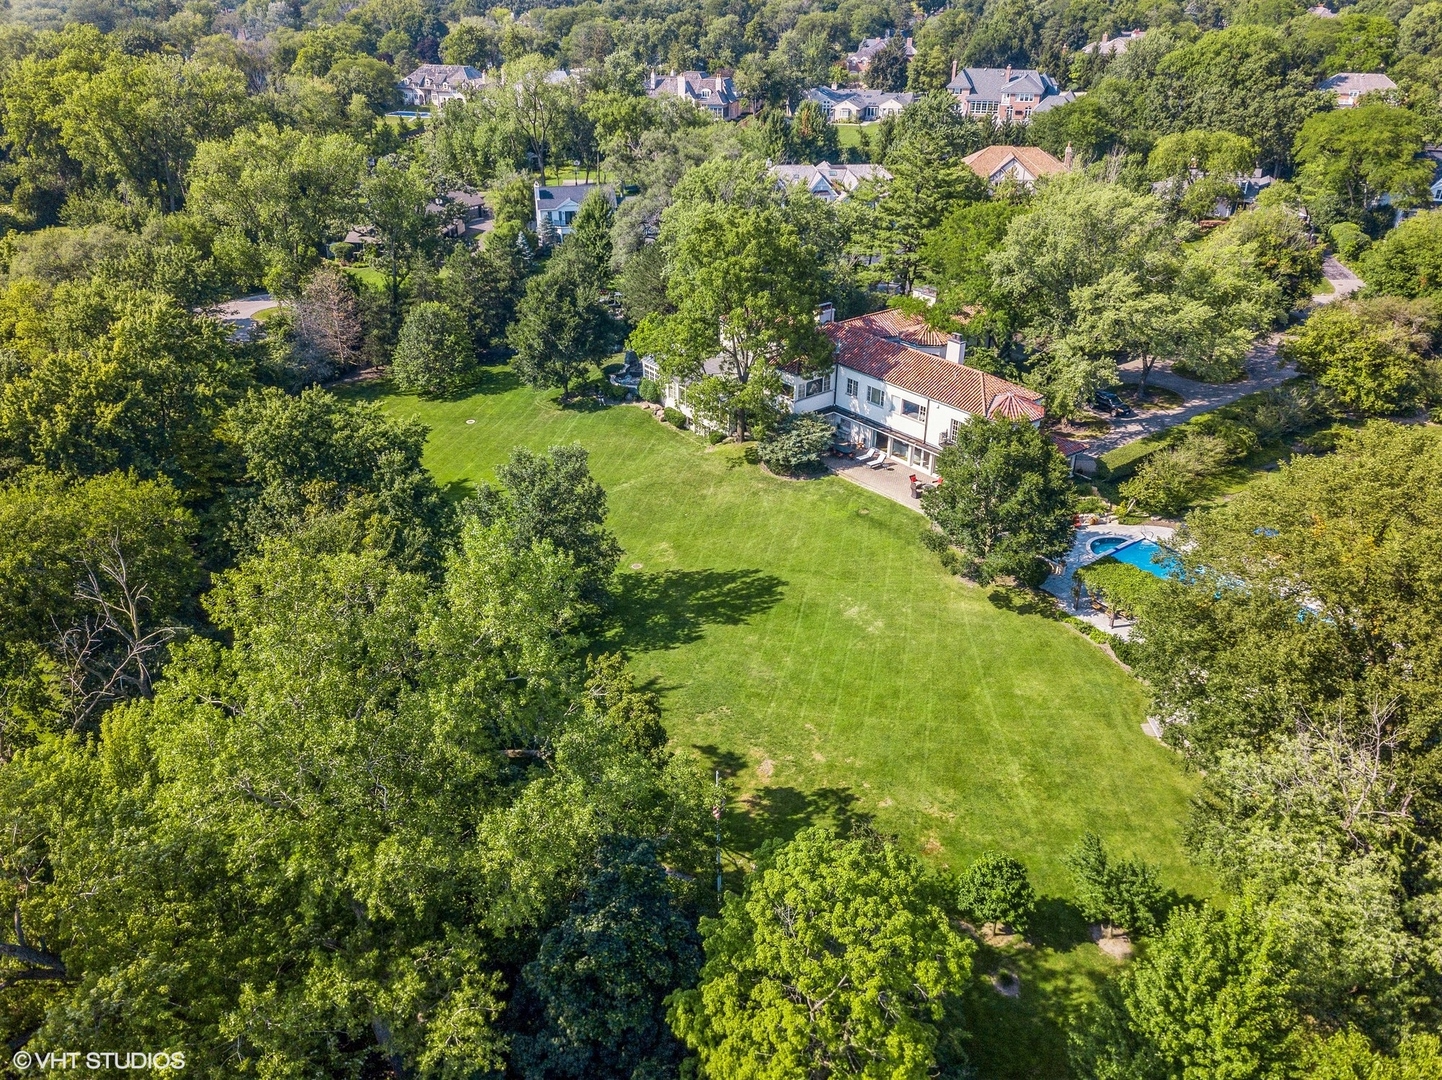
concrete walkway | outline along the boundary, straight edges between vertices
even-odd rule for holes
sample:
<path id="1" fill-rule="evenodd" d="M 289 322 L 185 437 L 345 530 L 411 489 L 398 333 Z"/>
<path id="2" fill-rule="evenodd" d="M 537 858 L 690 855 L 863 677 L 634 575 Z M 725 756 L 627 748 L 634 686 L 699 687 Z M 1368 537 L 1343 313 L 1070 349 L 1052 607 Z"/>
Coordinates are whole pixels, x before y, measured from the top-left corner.
<path id="1" fill-rule="evenodd" d="M 1119 418 L 1111 421 L 1111 429 L 1105 436 L 1084 439 L 1089 445 L 1088 453 L 1096 456 L 1136 440 L 1174 426 L 1195 416 L 1235 401 L 1249 394 L 1282 384 L 1296 375 L 1295 369 L 1281 361 L 1278 355 L 1279 335 L 1274 334 L 1254 345 L 1244 361 L 1246 377 L 1238 382 L 1222 384 L 1203 383 L 1172 373 L 1169 363 L 1158 363 L 1149 375 L 1148 383 L 1174 391 L 1183 397 L 1183 405 L 1174 408 L 1146 410 L 1131 418 Z M 1135 382 L 1140 381 L 1141 363 L 1137 361 L 1120 367 L 1119 371 L 1124 381 Z"/>
<path id="2" fill-rule="evenodd" d="M 831 472 L 869 490 L 910 508 L 918 513 L 922 512 L 920 500 L 911 496 L 909 478 L 914 471 L 910 466 L 890 461 L 880 469 L 873 469 L 854 460 L 845 458 L 823 457 L 823 462 Z"/>

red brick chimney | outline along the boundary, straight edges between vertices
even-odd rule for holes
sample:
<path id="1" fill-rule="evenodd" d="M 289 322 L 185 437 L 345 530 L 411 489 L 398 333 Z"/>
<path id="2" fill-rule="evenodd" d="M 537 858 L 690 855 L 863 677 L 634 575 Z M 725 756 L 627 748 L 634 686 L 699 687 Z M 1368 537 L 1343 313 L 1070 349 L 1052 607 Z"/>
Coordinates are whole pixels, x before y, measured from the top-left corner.
<path id="1" fill-rule="evenodd" d="M 1065 148 L 1063 162 L 1065 168 L 1070 170 L 1073 164 L 1074 154 L 1072 143 L 1068 142 Z"/>
<path id="2" fill-rule="evenodd" d="M 954 59 L 952 65 L 951 77 L 953 82 L 957 79 L 958 61 Z"/>

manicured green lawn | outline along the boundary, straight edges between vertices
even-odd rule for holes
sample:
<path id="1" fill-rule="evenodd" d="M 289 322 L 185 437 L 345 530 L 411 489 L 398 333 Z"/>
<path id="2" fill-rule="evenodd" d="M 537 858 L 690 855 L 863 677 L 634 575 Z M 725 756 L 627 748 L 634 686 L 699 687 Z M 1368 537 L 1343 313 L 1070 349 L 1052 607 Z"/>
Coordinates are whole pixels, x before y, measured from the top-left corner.
<path id="1" fill-rule="evenodd" d="M 875 123 L 869 124 L 843 124 L 836 124 L 839 143 L 842 149 L 861 146 L 862 129 L 875 127 Z"/>
<path id="2" fill-rule="evenodd" d="M 431 403 L 370 388 L 396 414 L 417 415 L 433 429 L 426 458 L 440 482 L 459 495 L 522 444 L 538 448 L 576 441 L 590 449 L 592 469 L 609 493 L 612 525 L 624 546 L 620 623 L 608 646 L 626 650 L 636 671 L 664 695 L 667 727 L 680 748 L 693 748 L 733 786 L 726 841 L 734 868 L 767 836 L 786 836 L 809 822 L 866 823 L 901 836 L 937 863 L 957 869 L 985 849 L 1022 857 L 1048 901 L 1039 920 L 1040 942 L 1005 958 L 1024 983 L 1020 1000 L 1004 999 L 983 985 L 972 997 L 975 1054 L 983 1076 L 1062 1076 L 1059 1014 L 1113 964 L 1086 940 L 1060 857 L 1085 828 L 1099 831 L 1113 847 L 1160 863 L 1166 884 L 1183 894 L 1208 894 L 1212 887 L 1179 851 L 1179 825 L 1191 787 L 1172 754 L 1140 731 L 1146 705 L 1142 687 L 1086 638 L 1000 590 L 969 587 L 946 574 L 922 543 L 922 516 L 838 478 L 793 483 L 765 475 L 735 447 L 712 448 L 632 407 L 563 410 L 495 368 L 474 396 Z M 987 971 L 1002 960 L 987 953 Z"/>

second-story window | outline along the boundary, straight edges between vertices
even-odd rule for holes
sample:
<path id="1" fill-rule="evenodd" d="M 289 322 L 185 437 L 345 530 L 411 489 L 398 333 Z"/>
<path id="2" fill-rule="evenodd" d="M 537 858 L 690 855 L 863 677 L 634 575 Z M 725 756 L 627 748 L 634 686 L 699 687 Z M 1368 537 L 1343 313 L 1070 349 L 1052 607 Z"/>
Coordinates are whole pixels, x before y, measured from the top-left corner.
<path id="1" fill-rule="evenodd" d="M 910 419 L 920 420 L 925 418 L 926 409 L 924 405 L 904 399 L 901 399 L 901 412 L 903 417 Z"/>
<path id="2" fill-rule="evenodd" d="M 867 399 L 870 404 L 880 406 L 885 406 L 885 395 L 884 391 L 881 387 L 869 386 L 867 390 Z"/>

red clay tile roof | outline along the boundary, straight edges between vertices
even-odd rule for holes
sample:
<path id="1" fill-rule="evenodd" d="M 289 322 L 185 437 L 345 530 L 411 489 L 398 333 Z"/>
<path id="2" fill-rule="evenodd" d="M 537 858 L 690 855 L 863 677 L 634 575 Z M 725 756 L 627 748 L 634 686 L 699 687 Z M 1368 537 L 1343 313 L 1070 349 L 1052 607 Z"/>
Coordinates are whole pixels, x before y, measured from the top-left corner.
<path id="1" fill-rule="evenodd" d="M 969 414 L 990 417 L 998 415 L 1015 420 L 1039 420 L 1045 414 L 1038 395 L 1005 380 L 918 350 L 903 348 L 894 365 L 884 376 L 888 383 L 951 406 Z"/>
<path id="2" fill-rule="evenodd" d="M 1070 457 L 1075 454 L 1083 452 L 1088 449 L 1089 444 L 1075 440 L 1053 432 L 1050 437 L 1060 453 L 1065 457 Z"/>
<path id="3" fill-rule="evenodd" d="M 894 309 L 884 310 L 828 324 L 825 329 L 835 335 L 834 331 L 846 332 L 843 327 L 852 331 L 859 329 L 876 337 L 897 338 L 912 344 L 936 347 L 945 345 L 948 335 L 927 325 L 922 318 Z"/>
<path id="4" fill-rule="evenodd" d="M 1003 379 L 877 335 L 876 330 L 914 317 L 898 313 L 880 313 L 827 324 L 824 328 L 837 346 L 836 361 L 848 368 L 953 407 L 972 415 L 1003 416 L 1010 419 L 1034 421 L 1044 417 L 1043 401 L 1038 393 Z M 877 315 L 899 315 L 900 319 L 879 321 Z"/>

